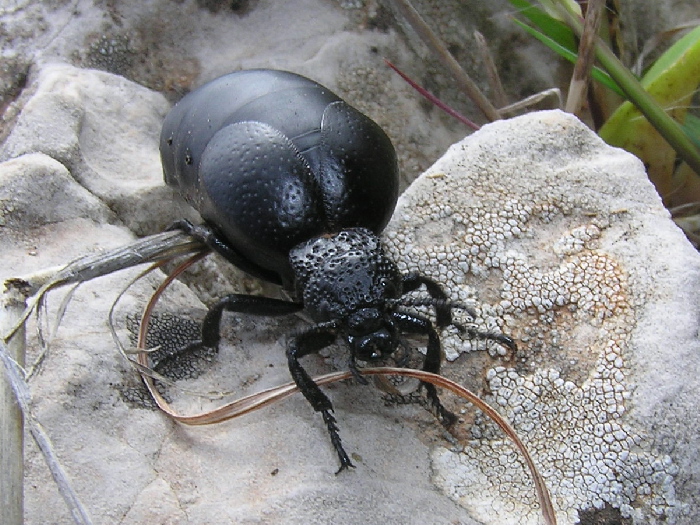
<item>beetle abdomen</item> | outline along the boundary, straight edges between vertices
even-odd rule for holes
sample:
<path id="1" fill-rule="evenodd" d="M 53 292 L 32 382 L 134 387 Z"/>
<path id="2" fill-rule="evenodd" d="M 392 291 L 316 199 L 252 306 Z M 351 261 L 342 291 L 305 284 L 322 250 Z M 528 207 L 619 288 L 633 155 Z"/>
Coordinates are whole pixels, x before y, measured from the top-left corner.
<path id="1" fill-rule="evenodd" d="M 375 123 L 319 84 L 292 73 L 267 70 L 253 70 L 233 73 L 212 81 L 183 98 L 166 118 L 161 137 L 161 150 L 166 182 L 175 187 L 200 213 L 205 220 L 217 228 L 235 250 L 260 267 L 291 277 L 288 254 L 292 247 L 312 237 L 353 227 L 365 227 L 377 233 L 383 229 L 393 212 L 398 194 L 398 171 L 394 149 L 386 135 Z"/>

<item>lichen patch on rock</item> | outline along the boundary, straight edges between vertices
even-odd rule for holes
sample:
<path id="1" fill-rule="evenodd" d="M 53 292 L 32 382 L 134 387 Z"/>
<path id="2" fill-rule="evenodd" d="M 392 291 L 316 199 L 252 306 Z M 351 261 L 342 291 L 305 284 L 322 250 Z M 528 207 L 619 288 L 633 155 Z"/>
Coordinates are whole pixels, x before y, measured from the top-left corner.
<path id="1" fill-rule="evenodd" d="M 563 523 L 577 523 L 583 512 L 608 508 L 639 523 L 674 522 L 685 510 L 674 491 L 678 467 L 672 456 L 655 449 L 627 413 L 634 407 L 634 386 L 637 369 L 629 363 L 638 346 L 635 335 L 648 291 L 639 288 L 640 253 L 630 256 L 629 245 L 656 232 L 630 226 L 641 216 L 656 212 L 661 206 L 637 159 L 604 144 L 574 118 L 559 112 L 545 112 L 490 125 L 456 145 L 407 190 L 386 233 L 386 245 L 402 271 L 419 271 L 443 284 L 454 301 L 471 305 L 478 315 L 472 320 L 467 313 L 456 321 L 475 325 L 478 330 L 504 333 L 515 338 L 520 348 L 514 356 L 492 341 L 469 340 L 452 329 L 443 332 L 443 344 L 448 360 L 443 373 L 478 387 L 484 396 L 511 422 L 532 453 L 548 484 Z M 538 523 L 538 508 L 532 484 L 521 457 L 493 424 L 478 413 L 469 427 L 470 440 L 455 451 L 440 447 L 433 455 L 434 480 L 442 490 L 487 523 Z M 466 376 L 471 352 L 487 349 L 492 358 L 477 378 Z"/>

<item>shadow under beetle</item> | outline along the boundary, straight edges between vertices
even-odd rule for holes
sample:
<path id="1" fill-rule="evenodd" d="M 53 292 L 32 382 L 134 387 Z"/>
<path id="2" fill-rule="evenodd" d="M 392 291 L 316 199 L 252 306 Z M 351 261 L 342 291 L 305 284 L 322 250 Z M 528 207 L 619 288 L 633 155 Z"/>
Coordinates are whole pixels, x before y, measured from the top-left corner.
<path id="1" fill-rule="evenodd" d="M 321 412 L 341 464 L 338 472 L 353 465 L 341 443 L 331 402 L 300 364 L 299 358 L 318 351 L 342 336 L 350 347 L 349 369 L 360 383 L 368 383 L 358 370 L 356 360 L 371 361 L 388 356 L 398 349 L 401 334 L 422 334 L 428 338 L 423 370 L 438 374 L 441 362 L 440 339 L 430 319 L 401 309 L 419 303 L 400 300 L 402 295 L 424 286 L 432 299 L 420 303 L 434 307 L 437 328 L 453 324 L 451 310 L 455 307 L 437 282 L 417 274 L 400 275 L 397 266 L 386 256 L 378 237 L 393 213 L 398 196 L 398 168 L 395 150 L 382 128 L 326 88 L 297 74 L 272 70 L 248 70 L 223 76 L 186 95 L 166 117 L 161 134 L 160 149 L 166 183 L 175 188 L 200 213 L 206 224 L 197 226 L 182 220 L 174 225 L 195 237 L 249 274 L 284 287 L 294 300 L 290 301 L 239 294 L 227 295 L 209 310 L 203 323 L 201 345 L 216 348 L 220 340 L 219 325 L 223 311 L 269 316 L 285 315 L 305 310 L 315 324 L 290 338 L 286 353 L 292 378 L 316 412 Z M 442 406 L 434 385 L 423 383 L 428 398 L 442 423 L 449 428 L 457 417 Z M 515 343 L 507 336 L 468 330 L 468 336 L 495 340 L 514 349 Z"/>

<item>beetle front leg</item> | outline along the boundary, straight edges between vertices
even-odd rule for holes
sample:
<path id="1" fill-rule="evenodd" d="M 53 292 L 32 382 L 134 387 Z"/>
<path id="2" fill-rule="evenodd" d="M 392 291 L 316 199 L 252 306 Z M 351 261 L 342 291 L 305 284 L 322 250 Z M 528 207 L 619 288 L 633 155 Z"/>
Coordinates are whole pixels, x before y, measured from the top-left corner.
<path id="1" fill-rule="evenodd" d="M 439 336 L 432 324 L 428 319 L 415 315 L 400 312 L 396 312 L 391 315 L 398 326 L 403 332 L 420 334 L 428 336 L 428 341 L 424 363 L 422 370 L 428 372 L 439 374 L 442 358 L 442 354 Z M 439 420 L 446 428 L 450 428 L 458 420 L 457 416 L 445 408 L 439 398 L 436 387 L 431 383 L 421 381 L 421 385 L 426 389 L 426 396 L 434 409 Z"/>
<path id="2" fill-rule="evenodd" d="M 290 340 L 286 352 L 290 374 L 301 392 L 316 412 L 321 412 L 329 434 L 331 442 L 338 455 L 341 465 L 336 474 L 349 467 L 354 467 L 342 444 L 336 420 L 332 414 L 333 408 L 331 401 L 300 364 L 299 358 L 309 354 L 314 353 L 331 344 L 336 339 L 336 326 L 331 323 L 327 325 L 317 325 L 301 333 Z"/>
<path id="3" fill-rule="evenodd" d="M 466 327 L 453 321 L 452 316 L 452 308 L 457 307 L 465 310 L 472 318 L 476 318 L 476 312 L 469 308 L 463 305 L 451 304 L 448 300 L 447 295 L 438 283 L 427 277 L 417 274 L 408 274 L 403 277 L 403 289 L 404 293 L 417 290 L 423 284 L 431 297 L 437 301 L 434 305 L 436 313 L 436 325 L 439 327 L 445 327 L 451 325 L 455 326 L 461 333 L 465 333 L 469 339 L 490 340 L 495 341 L 507 347 L 513 352 L 517 351 L 517 346 L 514 340 L 506 335 L 489 332 L 482 332 L 470 327 Z"/>

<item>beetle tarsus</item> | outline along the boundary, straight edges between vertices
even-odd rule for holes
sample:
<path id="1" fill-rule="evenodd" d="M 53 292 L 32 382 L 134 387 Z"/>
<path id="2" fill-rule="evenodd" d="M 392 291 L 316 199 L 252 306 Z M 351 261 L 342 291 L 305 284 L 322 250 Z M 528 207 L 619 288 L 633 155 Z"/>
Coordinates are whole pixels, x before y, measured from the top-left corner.
<path id="1" fill-rule="evenodd" d="M 350 467 L 354 467 L 343 447 L 335 417 L 331 413 L 333 408 L 330 400 L 308 374 L 299 362 L 299 358 L 318 351 L 332 343 L 336 336 L 335 331 L 335 324 L 326 325 L 320 324 L 312 327 L 298 335 L 289 342 L 287 351 L 288 363 L 291 375 L 303 395 L 316 411 L 321 413 L 329 434 L 331 443 L 338 454 L 341 465 L 336 474 Z"/>
<path id="2" fill-rule="evenodd" d="M 446 428 L 449 429 L 458 421 L 458 416 L 444 407 L 444 406 L 439 398 L 436 387 L 430 383 L 422 382 L 421 385 L 426 391 L 426 396 L 431 410 L 440 423 Z"/>
<path id="3" fill-rule="evenodd" d="M 365 385 L 369 384 L 369 381 L 362 374 L 358 368 L 356 360 L 354 355 L 351 355 L 349 360 L 348 367 L 353 376 L 358 383 Z"/>
<path id="4" fill-rule="evenodd" d="M 355 467 L 343 447 L 341 439 L 339 435 L 339 431 L 335 417 L 331 414 L 329 410 L 322 410 L 321 412 L 329 434 L 331 442 L 339 458 L 341 466 L 336 472 L 336 475 L 350 467 L 354 468 Z"/>
<path id="5" fill-rule="evenodd" d="M 459 325 L 455 325 L 461 333 L 465 333 L 469 340 L 476 340 L 495 341 L 506 347 L 513 352 L 517 352 L 517 345 L 513 339 L 503 334 L 490 332 L 481 332 L 472 327 L 466 327 Z"/>

